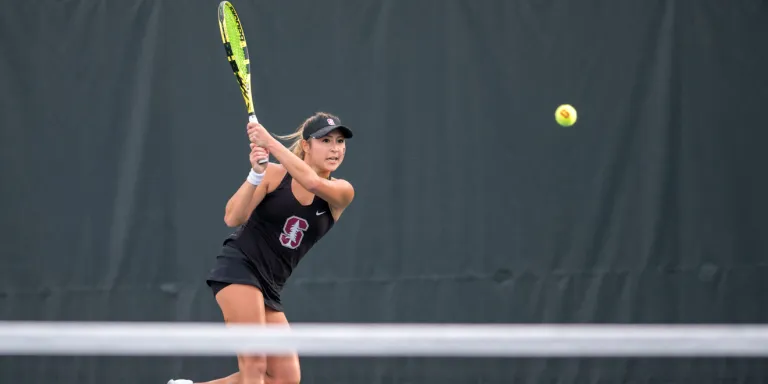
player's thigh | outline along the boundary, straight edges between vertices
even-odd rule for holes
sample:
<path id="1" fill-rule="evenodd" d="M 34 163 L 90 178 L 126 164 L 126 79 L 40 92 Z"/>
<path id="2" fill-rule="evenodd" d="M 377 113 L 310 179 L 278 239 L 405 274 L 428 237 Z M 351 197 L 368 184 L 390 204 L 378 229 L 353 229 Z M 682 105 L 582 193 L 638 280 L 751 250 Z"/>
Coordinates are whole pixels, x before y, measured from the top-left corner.
<path id="1" fill-rule="evenodd" d="M 221 310 L 226 323 L 254 323 L 261 324 L 265 323 L 264 299 L 261 291 L 257 288 L 251 285 L 235 284 L 230 284 L 219 291 L 216 295 L 216 300 Z"/>
<path id="2" fill-rule="evenodd" d="M 301 375 L 298 355 L 294 353 L 289 355 L 267 356 L 267 373 L 270 380 L 269 383 L 282 384 L 299 384 Z M 283 312 L 278 312 L 266 307 L 265 314 L 266 322 L 270 324 L 276 324 L 288 326 L 288 321 Z"/>
<path id="3" fill-rule="evenodd" d="M 226 324 L 261 324 L 265 323 L 264 302 L 262 292 L 254 286 L 237 284 L 231 284 L 221 289 L 216 295 L 216 300 L 222 312 Z M 261 354 L 249 355 L 239 355 L 237 357 L 239 370 L 244 379 L 253 379 L 266 372 L 267 362 L 265 356 Z"/>

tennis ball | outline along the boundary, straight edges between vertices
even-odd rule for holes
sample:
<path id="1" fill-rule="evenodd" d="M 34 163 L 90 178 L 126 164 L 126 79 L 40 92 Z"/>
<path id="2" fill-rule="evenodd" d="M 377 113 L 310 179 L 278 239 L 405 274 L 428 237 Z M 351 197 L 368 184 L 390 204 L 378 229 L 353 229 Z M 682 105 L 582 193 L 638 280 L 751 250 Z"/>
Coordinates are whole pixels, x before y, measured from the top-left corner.
<path id="1" fill-rule="evenodd" d="M 556 109 L 555 116 L 557 123 L 562 126 L 567 127 L 571 126 L 575 124 L 577 119 L 577 113 L 575 109 L 571 105 L 567 104 L 563 104 Z"/>

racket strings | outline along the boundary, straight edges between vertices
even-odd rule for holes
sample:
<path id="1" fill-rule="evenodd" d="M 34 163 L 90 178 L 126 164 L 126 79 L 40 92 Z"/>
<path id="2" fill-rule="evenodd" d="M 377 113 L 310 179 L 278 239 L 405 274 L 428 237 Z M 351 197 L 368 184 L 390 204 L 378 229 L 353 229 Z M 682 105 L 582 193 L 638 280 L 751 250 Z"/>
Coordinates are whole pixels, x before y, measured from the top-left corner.
<path id="1" fill-rule="evenodd" d="M 239 24 L 236 16 L 230 12 L 226 12 L 225 15 L 226 21 L 227 35 L 229 36 L 229 40 L 231 53 L 234 58 L 237 68 L 236 70 L 241 73 L 244 78 L 248 71 L 242 39 L 240 39 L 241 33 L 240 29 L 238 28 Z"/>

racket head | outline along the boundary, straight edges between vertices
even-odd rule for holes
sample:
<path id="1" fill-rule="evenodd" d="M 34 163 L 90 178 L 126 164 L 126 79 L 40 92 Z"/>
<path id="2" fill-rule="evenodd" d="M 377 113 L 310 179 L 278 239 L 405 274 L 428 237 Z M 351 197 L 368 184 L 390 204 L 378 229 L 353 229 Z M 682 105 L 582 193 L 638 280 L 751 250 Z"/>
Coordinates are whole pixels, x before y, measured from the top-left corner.
<path id="1" fill-rule="evenodd" d="M 218 9 L 218 20 L 222 41 L 224 46 L 228 61 L 240 87 L 241 92 L 248 112 L 250 121 L 257 121 L 255 115 L 252 96 L 250 62 L 248 48 L 241 21 L 234 7 L 230 2 L 225 0 L 220 2 Z"/>

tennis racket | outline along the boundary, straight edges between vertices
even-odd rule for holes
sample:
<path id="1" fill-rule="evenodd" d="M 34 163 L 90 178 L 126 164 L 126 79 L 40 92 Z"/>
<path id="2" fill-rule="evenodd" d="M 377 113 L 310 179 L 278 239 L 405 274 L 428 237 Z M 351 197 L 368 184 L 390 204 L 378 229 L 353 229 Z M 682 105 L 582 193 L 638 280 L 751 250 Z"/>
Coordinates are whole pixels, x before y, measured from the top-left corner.
<path id="1" fill-rule="evenodd" d="M 240 88 L 243 97 L 250 122 L 259 123 L 254 110 L 251 83 L 251 77 L 249 53 L 245 37 L 240 19 L 233 5 L 228 1 L 221 1 L 218 7 L 218 22 L 222 40 L 229 63 Z M 268 159 L 260 159 L 259 164 L 267 163 Z"/>

